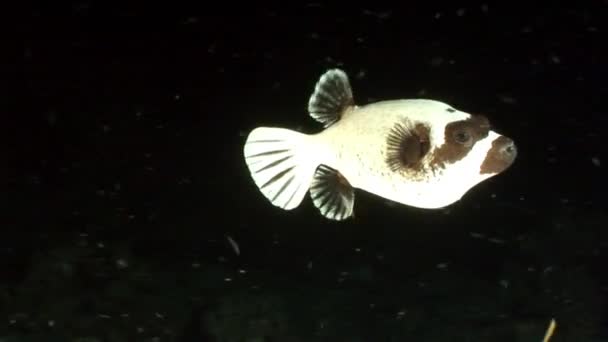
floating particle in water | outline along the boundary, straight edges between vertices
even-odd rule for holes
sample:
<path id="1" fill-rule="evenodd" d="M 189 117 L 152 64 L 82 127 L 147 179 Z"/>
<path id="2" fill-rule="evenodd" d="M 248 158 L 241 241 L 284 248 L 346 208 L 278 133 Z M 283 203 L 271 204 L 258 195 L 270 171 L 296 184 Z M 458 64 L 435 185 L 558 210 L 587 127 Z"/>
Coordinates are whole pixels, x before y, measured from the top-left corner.
<path id="1" fill-rule="evenodd" d="M 184 20 L 183 24 L 188 25 L 190 25 L 195 24 L 199 22 L 199 18 L 197 17 L 190 17 L 185 20 Z"/>
<path id="2" fill-rule="evenodd" d="M 41 178 L 40 176 L 36 175 L 29 175 L 26 180 L 28 184 L 35 185 L 39 185 L 42 183 Z"/>
<path id="3" fill-rule="evenodd" d="M 240 250 L 239 246 L 233 238 L 229 236 L 226 236 L 226 238 L 230 245 L 233 250 L 238 257 L 240 254 Z"/>
<path id="4" fill-rule="evenodd" d="M 600 167 L 601 165 L 601 163 L 600 158 L 596 157 L 592 157 L 591 160 L 592 164 L 597 167 Z"/>
<path id="5" fill-rule="evenodd" d="M 433 67 L 438 67 L 442 65 L 444 61 L 444 59 L 442 57 L 438 56 L 434 57 L 430 60 L 430 65 Z"/>
<path id="6" fill-rule="evenodd" d="M 488 238 L 487 240 L 490 242 L 497 244 L 503 244 L 506 242 L 502 239 L 496 238 Z"/>
<path id="7" fill-rule="evenodd" d="M 55 125 L 57 121 L 57 117 L 55 112 L 53 111 L 52 111 L 48 113 L 46 118 L 49 125 L 49 126 L 53 126 Z"/>
<path id="8" fill-rule="evenodd" d="M 515 104 L 517 103 L 517 99 L 509 95 L 505 94 L 502 94 L 498 95 L 498 97 L 501 102 L 508 104 Z"/>
<path id="9" fill-rule="evenodd" d="M 377 19 L 381 20 L 385 20 L 391 17 L 392 13 L 391 11 L 373 11 L 365 9 L 364 11 L 363 9 L 363 14 L 369 16 L 375 17 Z"/>
<path id="10" fill-rule="evenodd" d="M 363 79 L 366 75 L 366 70 L 363 69 L 361 70 L 356 74 L 355 78 L 358 79 Z"/>
<path id="11" fill-rule="evenodd" d="M 177 182 L 179 185 L 190 184 L 192 183 L 191 179 L 188 177 L 183 176 L 185 177 L 180 177 Z"/>
<path id="12" fill-rule="evenodd" d="M 465 8 L 461 8 L 456 11 L 456 15 L 460 17 L 464 16 L 466 14 L 466 10 Z"/>
<path id="13" fill-rule="evenodd" d="M 129 265 L 127 260 L 123 258 L 121 258 L 116 260 L 116 264 L 117 268 L 122 269 L 124 269 L 128 267 Z"/>
<path id="14" fill-rule="evenodd" d="M 329 64 L 333 64 L 337 66 L 343 66 L 344 64 L 343 62 L 335 60 L 330 56 L 327 56 L 325 59 L 325 61 Z"/>
<path id="15" fill-rule="evenodd" d="M 561 62 L 561 61 L 560 57 L 555 54 L 551 54 L 549 57 L 550 61 L 554 64 L 560 64 Z"/>
<path id="16" fill-rule="evenodd" d="M 472 238 L 474 238 L 481 239 L 486 237 L 483 234 L 475 232 L 471 232 L 469 233 Z"/>
<path id="17" fill-rule="evenodd" d="M 31 59 L 33 57 L 33 53 L 31 49 L 32 48 L 26 47 L 23 54 L 25 59 Z"/>
<path id="18" fill-rule="evenodd" d="M 487 13 L 489 10 L 489 6 L 486 4 L 482 4 L 481 6 L 481 10 L 483 13 Z"/>

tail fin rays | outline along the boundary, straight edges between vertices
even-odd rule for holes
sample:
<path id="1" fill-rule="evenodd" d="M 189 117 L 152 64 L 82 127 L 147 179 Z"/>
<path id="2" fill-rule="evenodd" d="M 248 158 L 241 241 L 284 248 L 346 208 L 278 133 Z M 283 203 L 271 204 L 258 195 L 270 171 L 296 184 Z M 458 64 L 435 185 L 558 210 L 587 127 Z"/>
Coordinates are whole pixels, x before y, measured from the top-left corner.
<path id="1" fill-rule="evenodd" d="M 244 147 L 245 160 L 255 184 L 268 200 L 274 205 L 286 210 L 294 209 L 301 203 L 309 188 L 313 178 L 317 165 L 314 161 L 311 154 L 307 149 L 307 135 L 289 129 L 265 127 L 260 127 L 253 130 L 248 137 Z"/>

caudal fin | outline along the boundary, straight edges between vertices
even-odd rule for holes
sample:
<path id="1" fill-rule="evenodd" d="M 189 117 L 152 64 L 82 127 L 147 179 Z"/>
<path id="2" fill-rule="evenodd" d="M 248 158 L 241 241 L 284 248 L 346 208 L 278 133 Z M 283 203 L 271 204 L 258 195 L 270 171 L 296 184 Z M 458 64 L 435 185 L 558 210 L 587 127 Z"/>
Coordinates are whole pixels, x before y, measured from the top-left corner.
<path id="1" fill-rule="evenodd" d="M 254 182 L 267 199 L 274 205 L 283 209 L 288 210 L 296 208 L 302 201 L 311 184 L 315 171 L 318 166 L 307 142 L 308 135 L 287 129 L 280 128 L 260 127 L 253 130 L 249 135 L 244 146 L 244 157 Z"/>

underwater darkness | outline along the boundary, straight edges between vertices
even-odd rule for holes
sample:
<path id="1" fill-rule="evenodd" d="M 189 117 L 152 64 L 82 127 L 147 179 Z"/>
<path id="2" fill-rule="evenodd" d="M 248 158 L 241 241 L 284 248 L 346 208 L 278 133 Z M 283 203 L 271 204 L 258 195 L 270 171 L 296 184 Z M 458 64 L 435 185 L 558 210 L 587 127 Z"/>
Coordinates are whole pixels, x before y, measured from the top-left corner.
<path id="1" fill-rule="evenodd" d="M 607 276 L 608 235 L 606 138 L 608 85 L 608 0 L 540 4 L 407 2 L 398 7 L 375 4 L 340 6 L 313 2 L 278 6 L 230 3 L 187 5 L 126 2 L 118 6 L 90 1 L 30 6 L 10 32 L 7 46 L 19 47 L 4 74 L 4 157 L 1 166 L 3 216 L 0 243 L 0 341 L 217 341 L 278 342 L 335 341 L 542 341 L 551 319 L 558 323 L 550 341 L 608 341 Z M 362 191 L 356 191 L 355 218 L 338 223 L 323 219 L 307 195 L 298 209 L 286 212 L 271 205 L 253 184 L 241 151 L 247 134 L 256 126 L 278 126 L 313 133 L 323 128 L 306 113 L 308 100 L 321 73 L 338 66 L 349 74 L 356 104 L 388 99 L 422 97 L 444 101 L 465 112 L 486 114 L 496 130 L 514 139 L 520 152 L 511 169 L 472 188 L 459 202 L 441 210 L 423 210 L 394 204 Z"/>

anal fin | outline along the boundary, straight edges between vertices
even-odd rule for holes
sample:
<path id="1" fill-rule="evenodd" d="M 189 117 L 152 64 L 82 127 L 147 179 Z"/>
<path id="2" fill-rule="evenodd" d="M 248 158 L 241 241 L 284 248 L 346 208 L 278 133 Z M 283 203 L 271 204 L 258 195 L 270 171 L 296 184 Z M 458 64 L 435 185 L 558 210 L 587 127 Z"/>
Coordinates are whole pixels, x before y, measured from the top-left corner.
<path id="1" fill-rule="evenodd" d="M 324 73 L 317 82 L 315 89 L 309 100 L 308 107 L 308 111 L 313 118 L 327 127 L 337 121 L 348 107 L 354 106 L 353 94 L 348 77 L 345 72 L 339 69 L 331 69 Z"/>
<path id="2" fill-rule="evenodd" d="M 320 165 L 316 171 L 310 189 L 310 194 L 314 205 L 318 208 L 322 215 L 329 219 L 341 221 L 353 216 L 354 198 L 354 189 L 342 175 L 337 171 L 325 165 Z"/>

